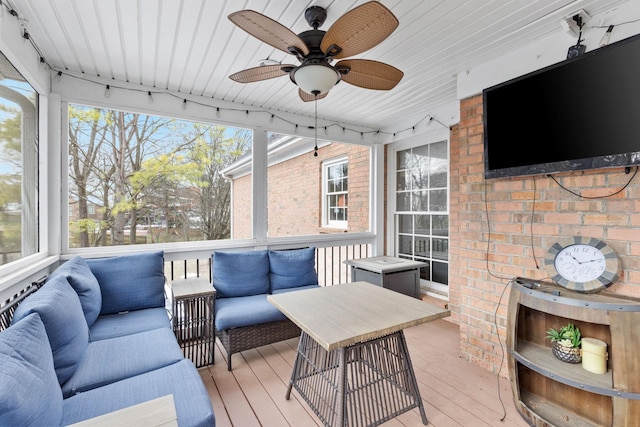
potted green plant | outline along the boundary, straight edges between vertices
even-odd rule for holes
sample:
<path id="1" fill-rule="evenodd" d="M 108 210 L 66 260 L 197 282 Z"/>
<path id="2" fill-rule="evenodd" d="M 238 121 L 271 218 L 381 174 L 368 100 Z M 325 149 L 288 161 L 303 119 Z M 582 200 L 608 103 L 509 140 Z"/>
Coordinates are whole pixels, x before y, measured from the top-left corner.
<path id="1" fill-rule="evenodd" d="M 559 329 L 550 328 L 547 332 L 547 337 L 552 343 L 552 353 L 559 359 L 565 362 L 572 363 L 581 363 L 581 334 L 579 328 L 572 323 L 563 326 Z"/>

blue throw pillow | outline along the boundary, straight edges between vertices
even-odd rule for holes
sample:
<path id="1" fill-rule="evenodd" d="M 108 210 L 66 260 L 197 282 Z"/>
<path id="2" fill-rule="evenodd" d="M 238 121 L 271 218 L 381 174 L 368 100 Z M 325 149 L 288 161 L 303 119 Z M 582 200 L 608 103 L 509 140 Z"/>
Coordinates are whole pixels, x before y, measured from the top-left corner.
<path id="1" fill-rule="evenodd" d="M 50 277 L 58 275 L 64 275 L 69 283 L 78 294 L 86 320 L 89 327 L 93 325 L 99 314 L 102 306 L 102 297 L 99 283 L 86 262 L 81 256 L 76 256 L 66 262 L 52 273 Z"/>
<path id="2" fill-rule="evenodd" d="M 274 251 L 269 251 L 270 274 L 271 292 L 278 290 L 318 284 L 317 274 L 315 268 L 315 247 L 301 249 Z"/>
<path id="3" fill-rule="evenodd" d="M 16 309 L 12 320 L 13 324 L 33 313 L 38 313 L 45 327 L 53 355 L 55 371 L 60 385 L 68 380 L 76 370 L 82 359 L 88 346 L 89 340 L 88 328 L 78 296 L 64 276 L 56 276 L 48 280 L 43 287 L 26 298 Z"/>
<path id="4" fill-rule="evenodd" d="M 34 313 L 22 319 L 0 333 L 0 425 L 5 426 L 60 425 L 63 412 L 63 402 L 62 393 L 56 377 L 51 350 L 45 329 L 38 314 Z"/>
<path id="5" fill-rule="evenodd" d="M 250 295 L 267 294 L 269 291 L 269 259 L 267 250 L 260 251 L 228 252 L 218 251 L 214 252 L 212 258 L 213 280 L 213 285 L 217 291 L 216 295 L 218 298 L 225 297 L 252 296 Z"/>
<path id="6" fill-rule="evenodd" d="M 102 293 L 102 303 L 101 314 L 109 314 L 147 308 L 165 307 L 164 294 L 164 264 L 163 251 L 97 259 L 88 259 L 87 264 L 97 279 Z"/>

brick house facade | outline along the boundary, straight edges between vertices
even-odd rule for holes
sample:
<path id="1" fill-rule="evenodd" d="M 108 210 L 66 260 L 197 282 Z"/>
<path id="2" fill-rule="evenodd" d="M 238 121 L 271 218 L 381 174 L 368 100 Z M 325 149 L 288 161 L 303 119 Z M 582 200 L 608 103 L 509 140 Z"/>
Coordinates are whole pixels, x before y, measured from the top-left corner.
<path id="1" fill-rule="evenodd" d="M 268 235 L 273 237 L 369 231 L 370 172 L 370 147 L 333 142 L 319 147 L 317 157 L 310 151 L 269 165 L 267 170 L 268 188 Z M 348 219 L 346 228 L 330 227 L 323 223 L 323 163 L 340 158 L 346 158 L 348 165 Z M 231 239 L 251 238 L 251 174 L 235 175 L 232 171 L 227 174 L 232 183 Z"/>
<path id="2" fill-rule="evenodd" d="M 507 305 L 509 298 L 509 279 L 517 276 L 544 280 L 548 276 L 542 262 L 548 248 L 557 238 L 578 235 L 594 237 L 603 240 L 617 252 L 621 265 L 620 279 L 606 291 L 637 298 L 640 296 L 640 181 L 620 168 L 553 174 L 559 183 L 584 197 L 578 197 L 559 187 L 551 177 L 543 176 L 485 180 L 483 156 L 483 113 L 482 96 L 478 95 L 460 101 L 460 123 L 452 128 L 450 136 L 451 227 L 449 307 L 452 311 L 452 319 L 460 324 L 461 356 L 493 372 L 507 376 L 506 360 L 503 356 L 506 335 Z"/>

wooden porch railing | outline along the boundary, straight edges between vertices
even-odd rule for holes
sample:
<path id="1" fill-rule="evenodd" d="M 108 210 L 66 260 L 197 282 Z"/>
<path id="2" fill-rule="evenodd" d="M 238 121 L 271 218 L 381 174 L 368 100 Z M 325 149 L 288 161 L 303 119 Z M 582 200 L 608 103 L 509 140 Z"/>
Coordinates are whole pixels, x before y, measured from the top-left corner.
<path id="1" fill-rule="evenodd" d="M 322 286 L 330 286 L 341 283 L 350 282 L 351 278 L 348 267 L 343 261 L 354 259 L 367 258 L 371 253 L 371 244 L 360 243 L 362 244 L 353 244 L 336 246 L 318 247 L 316 251 L 316 268 L 318 275 L 319 284 Z M 199 259 L 194 259 L 174 260 L 165 262 L 165 273 L 168 278 L 172 280 L 190 277 L 206 277 L 211 281 L 211 258 Z"/>

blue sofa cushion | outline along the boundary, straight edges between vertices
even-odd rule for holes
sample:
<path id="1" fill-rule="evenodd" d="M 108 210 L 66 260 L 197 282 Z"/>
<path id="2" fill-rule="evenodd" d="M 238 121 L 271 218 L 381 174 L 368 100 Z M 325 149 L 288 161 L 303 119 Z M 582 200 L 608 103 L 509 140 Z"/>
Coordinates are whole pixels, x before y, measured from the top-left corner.
<path id="1" fill-rule="evenodd" d="M 79 256 L 75 256 L 63 264 L 52 273 L 50 277 L 54 277 L 57 275 L 64 275 L 69 283 L 78 294 L 88 326 L 91 327 L 100 313 L 102 305 L 102 297 L 99 283 L 91 271 L 85 260 Z"/>
<path id="2" fill-rule="evenodd" d="M 64 276 L 60 275 L 48 280 L 43 287 L 25 299 L 16 309 L 12 322 L 16 322 L 32 313 L 38 313 L 44 325 L 52 351 L 55 370 L 60 384 L 68 380 L 76 370 L 82 359 L 89 343 L 88 328 L 78 295 L 69 284 Z"/>
<path id="3" fill-rule="evenodd" d="M 32 425 L 59 425 L 63 411 L 63 399 L 54 368 L 52 353 L 44 326 L 38 314 L 34 313 L 25 317 L 0 333 L 0 425 L 5 426 Z"/>
<path id="4" fill-rule="evenodd" d="M 239 297 L 269 293 L 269 259 L 267 250 L 261 251 L 227 252 L 217 251 L 212 254 L 213 284 L 217 291 L 216 298 Z"/>
<path id="5" fill-rule="evenodd" d="M 184 359 L 179 362 L 159 369 L 78 394 L 64 400 L 62 426 L 74 423 L 167 395 L 172 393 L 174 401 L 179 426 L 208 427 L 215 426 L 215 417 L 209 396 L 199 373 L 190 360 Z"/>
<path id="6" fill-rule="evenodd" d="M 278 290 L 318 284 L 317 274 L 315 268 L 315 247 L 300 249 L 276 251 L 269 251 L 270 276 L 271 292 L 274 292 Z"/>
<path id="7" fill-rule="evenodd" d="M 100 284 L 102 295 L 102 303 L 101 314 L 108 314 L 154 307 L 164 307 L 164 266 L 163 251 L 97 259 L 88 259 L 87 263 Z"/>
<path id="8" fill-rule="evenodd" d="M 216 330 L 224 330 L 237 327 L 249 326 L 276 321 L 285 320 L 286 316 L 280 312 L 277 308 L 267 301 L 267 294 L 243 297 L 227 298 L 217 299 L 215 305 L 215 326 Z"/>
<path id="9" fill-rule="evenodd" d="M 170 365 L 184 359 L 181 349 L 177 342 L 172 330 L 168 328 L 162 328 L 135 334 L 91 342 L 80 365 L 72 377 L 62 385 L 62 391 L 65 398 L 75 394 Z"/>
<path id="10" fill-rule="evenodd" d="M 165 308 L 150 308 L 148 309 L 138 310 L 121 313 L 103 315 L 99 316 L 95 323 L 89 328 L 89 337 L 90 341 L 94 341 L 128 335 L 160 328 L 166 328 L 170 329 L 172 326 L 167 312 Z"/>

